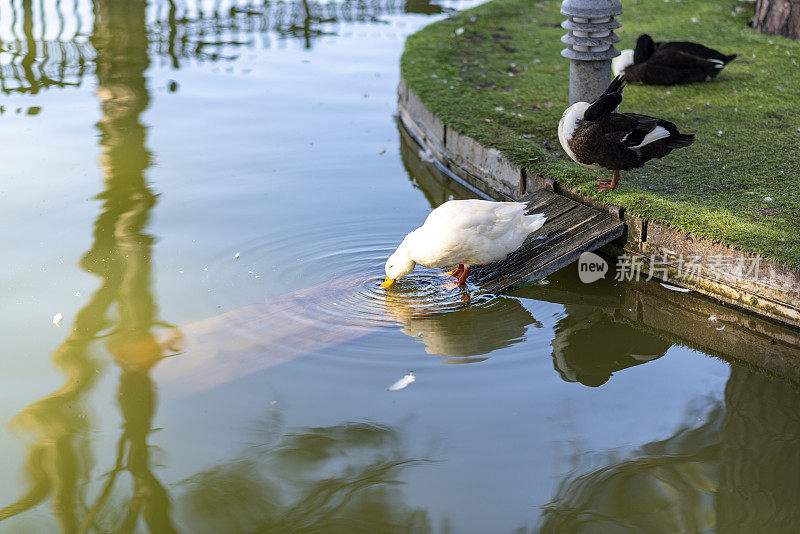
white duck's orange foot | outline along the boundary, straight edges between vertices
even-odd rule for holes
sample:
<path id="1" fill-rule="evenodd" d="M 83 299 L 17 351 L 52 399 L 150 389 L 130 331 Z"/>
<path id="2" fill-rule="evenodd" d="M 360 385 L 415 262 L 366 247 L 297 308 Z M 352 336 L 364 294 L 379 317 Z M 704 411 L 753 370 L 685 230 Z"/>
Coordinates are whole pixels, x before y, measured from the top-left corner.
<path id="1" fill-rule="evenodd" d="M 456 275 L 457 279 L 456 283 L 449 283 L 442 285 L 446 289 L 454 289 L 464 285 L 470 268 L 470 266 L 465 266 L 459 263 L 459 267 L 456 271 L 460 270 L 461 272 Z"/>
<path id="2" fill-rule="evenodd" d="M 464 268 L 464 264 L 459 264 L 456 269 L 443 273 L 441 273 L 441 276 L 452 276 L 458 278 L 461 274 Z"/>
<path id="3" fill-rule="evenodd" d="M 458 285 L 462 285 L 465 283 L 470 267 L 469 265 L 465 266 L 462 266 L 463 268 L 461 272 L 458 276 Z"/>

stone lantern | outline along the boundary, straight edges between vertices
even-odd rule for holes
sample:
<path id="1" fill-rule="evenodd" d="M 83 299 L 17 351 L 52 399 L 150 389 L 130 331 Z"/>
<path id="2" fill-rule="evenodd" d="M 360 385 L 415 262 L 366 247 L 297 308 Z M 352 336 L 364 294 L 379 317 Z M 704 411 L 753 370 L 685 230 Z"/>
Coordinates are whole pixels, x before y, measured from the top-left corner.
<path id="1" fill-rule="evenodd" d="M 560 39 L 569 46 L 562 51 L 562 55 L 570 60 L 569 105 L 582 101 L 591 102 L 606 89 L 611 80 L 611 59 L 621 54 L 613 45 L 621 40 L 613 31 L 622 25 L 614 18 L 623 12 L 621 0 L 563 0 L 560 13 L 570 17 L 560 25 L 569 32 Z"/>

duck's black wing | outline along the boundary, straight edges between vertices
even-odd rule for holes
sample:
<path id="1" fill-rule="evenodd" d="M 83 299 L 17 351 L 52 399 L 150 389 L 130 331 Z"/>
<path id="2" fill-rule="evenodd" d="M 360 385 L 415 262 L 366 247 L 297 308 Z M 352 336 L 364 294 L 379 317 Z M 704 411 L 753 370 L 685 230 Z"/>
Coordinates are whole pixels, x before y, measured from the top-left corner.
<path id="1" fill-rule="evenodd" d="M 593 121 L 597 121 L 602 117 L 611 113 L 617 108 L 622 101 L 623 97 L 623 92 L 625 84 L 625 77 L 621 75 L 614 78 L 604 93 L 597 98 L 584 112 L 584 120 Z"/>
<path id="2" fill-rule="evenodd" d="M 661 51 L 676 50 L 696 57 L 701 59 L 721 61 L 726 64 L 736 58 L 737 54 L 726 55 L 714 49 L 710 48 L 698 43 L 683 41 L 671 41 L 657 44 L 656 52 Z"/>
<path id="3" fill-rule="evenodd" d="M 722 60 L 707 59 L 682 51 L 675 47 L 662 48 L 657 50 L 647 62 L 629 67 L 626 71 L 626 75 L 630 80 L 653 85 L 668 85 L 700 82 L 717 76 L 725 64 Z"/>
<path id="4" fill-rule="evenodd" d="M 603 128 L 604 134 L 612 137 L 625 147 L 634 147 L 640 145 L 644 140 L 647 134 L 655 130 L 660 124 L 661 120 L 653 117 L 630 113 L 614 113 L 609 116 L 608 120 L 604 121 Z"/>
<path id="5" fill-rule="evenodd" d="M 692 145 L 695 135 L 680 134 L 675 124 L 663 119 L 632 113 L 610 113 L 597 122 L 581 121 L 576 129 L 571 147 L 580 160 L 586 163 L 595 163 L 605 168 L 623 170 L 639 167 L 651 159 L 666 156 L 674 149 Z"/>
<path id="6" fill-rule="evenodd" d="M 629 126 L 629 133 L 624 139 L 623 143 L 629 147 L 635 147 L 643 142 L 646 136 L 660 127 L 666 130 L 666 135 L 657 140 L 670 148 L 677 148 L 691 145 L 694 140 L 694 134 L 680 134 L 676 125 L 669 121 L 662 119 L 644 115 L 632 113 L 626 113 L 622 114 L 614 114 L 623 117 Z"/>

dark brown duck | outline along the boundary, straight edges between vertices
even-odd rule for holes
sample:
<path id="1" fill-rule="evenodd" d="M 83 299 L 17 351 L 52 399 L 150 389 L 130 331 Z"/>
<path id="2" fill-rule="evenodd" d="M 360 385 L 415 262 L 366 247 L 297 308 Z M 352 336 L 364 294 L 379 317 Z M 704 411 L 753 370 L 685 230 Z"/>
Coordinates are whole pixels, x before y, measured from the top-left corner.
<path id="1" fill-rule="evenodd" d="M 620 171 L 640 167 L 649 160 L 664 157 L 674 149 L 690 146 L 694 141 L 694 134 L 681 134 L 675 124 L 665 120 L 640 114 L 614 112 L 622 101 L 625 77 L 617 76 L 602 95 L 591 103 L 579 102 L 569 107 L 563 114 L 558 127 L 559 139 L 563 148 L 572 160 L 588 168 L 613 170 L 613 179 L 598 178 L 597 190 L 615 189 L 620 179 Z"/>
<path id="2" fill-rule="evenodd" d="M 643 34 L 637 40 L 634 50 L 623 50 L 620 56 L 613 60 L 612 67 L 615 75 L 624 75 L 627 82 L 651 85 L 670 85 L 691 83 L 711 80 L 716 77 L 729 62 L 736 58 L 737 54 L 727 55 L 701 44 L 685 41 L 655 42 L 649 35 Z"/>

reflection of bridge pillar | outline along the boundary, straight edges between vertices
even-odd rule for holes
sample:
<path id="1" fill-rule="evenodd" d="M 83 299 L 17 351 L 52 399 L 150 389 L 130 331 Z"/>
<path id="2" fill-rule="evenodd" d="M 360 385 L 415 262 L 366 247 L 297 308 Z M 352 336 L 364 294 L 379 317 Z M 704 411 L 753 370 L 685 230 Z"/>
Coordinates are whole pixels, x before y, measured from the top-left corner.
<path id="1" fill-rule="evenodd" d="M 96 224 L 94 245 L 85 258 L 86 268 L 98 267 L 97 261 L 114 263 L 120 278 L 116 300 L 119 317 L 117 327 L 105 343 L 121 370 L 118 400 L 124 422 L 124 431 L 119 450 L 118 465 L 126 464 L 134 484 L 134 494 L 121 531 L 133 530 L 141 515 L 151 532 L 175 533 L 170 516 L 170 501 L 166 491 L 151 470 L 148 438 L 156 408 L 156 390 L 149 371 L 163 357 L 164 349 L 152 333 L 156 320 L 156 304 L 151 292 L 152 237 L 144 232 L 155 198 L 144 177 L 150 162 L 150 154 L 145 145 L 146 131 L 139 118 L 149 103 L 145 74 L 149 62 L 144 0 L 95 0 L 95 21 L 92 43 L 97 53 L 95 62 L 102 116 L 97 126 L 101 133 L 101 162 L 105 175 L 104 209 Z M 127 461 L 123 463 L 122 456 L 127 448 Z"/>
<path id="2" fill-rule="evenodd" d="M 145 128 L 139 123 L 139 116 L 148 106 L 149 100 L 144 73 L 149 66 L 148 43 L 145 19 L 146 2 L 142 0 L 97 0 L 94 5 L 95 24 L 91 41 L 97 53 L 95 61 L 98 81 L 98 95 L 101 101 L 103 116 L 98 125 L 101 132 L 101 143 L 104 148 L 102 162 L 107 180 L 125 183 L 126 188 L 146 189 L 143 174 L 149 163 L 149 155 L 145 148 Z"/>
<path id="3" fill-rule="evenodd" d="M 150 159 L 145 146 L 145 130 L 138 119 L 148 103 L 144 74 L 149 63 L 144 21 L 144 2 L 100 0 L 96 5 L 96 36 L 92 41 L 97 50 L 98 78 L 103 117 L 98 124 L 103 148 L 102 162 L 105 178 L 103 209 L 95 223 L 93 246 L 82 260 L 83 268 L 100 276 L 102 284 L 77 315 L 69 336 L 53 355 L 53 363 L 67 374 L 64 386 L 23 409 L 14 421 L 37 437 L 27 448 L 25 468 L 29 484 L 18 500 L 0 509 L 0 521 L 24 513 L 50 497 L 54 515 L 64 533 L 88 532 L 106 504 L 118 472 L 126 465 L 135 482 L 134 494 L 120 531 L 133 531 L 140 514 L 152 532 L 174 532 L 169 515 L 169 498 L 150 469 L 147 439 L 155 406 L 155 391 L 147 371 L 161 358 L 163 351 L 151 334 L 156 309 L 151 293 L 150 261 L 152 240 L 144 231 L 155 198 L 143 178 Z M 109 323 L 108 310 L 116 303 L 120 317 L 107 344 L 122 369 L 119 397 L 125 428 L 116 468 L 106 477 L 105 488 L 90 508 L 85 504 L 86 488 L 94 463 L 91 447 L 91 412 L 81 404 L 94 383 L 101 366 L 90 357 L 90 348 Z M 30 0 L 23 0 L 23 28 L 29 49 L 23 64 L 34 92 L 37 87 L 32 67 L 36 53 Z M 127 463 L 121 459 L 126 444 L 128 454 Z"/>
<path id="4" fill-rule="evenodd" d="M 733 365 L 725 393 L 726 414 L 722 426 L 722 446 L 720 456 L 720 480 L 716 503 L 718 531 L 728 533 L 762 533 L 795 532 L 800 522 L 800 507 L 796 504 L 800 493 L 800 452 L 797 445 L 800 441 L 800 391 L 786 382 Z"/>
<path id="5" fill-rule="evenodd" d="M 150 291 L 150 266 L 152 238 L 143 232 L 156 198 L 147 186 L 144 174 L 150 163 L 150 155 L 145 146 L 146 130 L 139 118 L 149 103 L 145 74 L 149 62 L 144 0 L 96 0 L 95 5 L 95 21 L 92 43 L 97 52 L 96 67 L 102 116 L 97 126 L 101 133 L 101 163 L 105 174 L 106 190 L 101 196 L 104 201 L 104 209 L 95 226 L 95 244 L 84 260 L 90 270 L 92 260 L 119 263 L 121 278 L 117 302 L 121 319 L 114 344 L 130 346 L 129 342 L 122 342 L 121 337 L 133 337 L 137 346 L 142 336 L 148 337 L 154 321 L 155 307 Z"/>
<path id="6" fill-rule="evenodd" d="M 23 17 L 22 28 L 26 43 L 26 52 L 20 63 L 26 78 L 30 83 L 30 94 L 34 94 L 38 93 L 39 84 L 32 68 L 37 56 L 37 48 L 35 38 L 33 32 L 33 19 L 32 0 L 22 0 Z"/>

